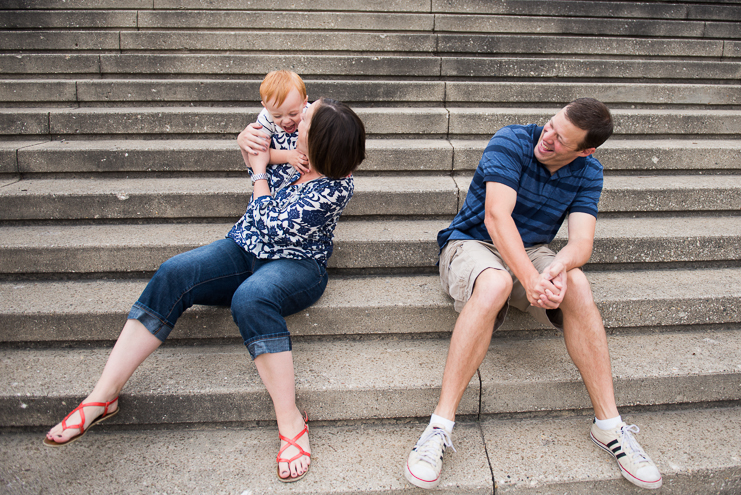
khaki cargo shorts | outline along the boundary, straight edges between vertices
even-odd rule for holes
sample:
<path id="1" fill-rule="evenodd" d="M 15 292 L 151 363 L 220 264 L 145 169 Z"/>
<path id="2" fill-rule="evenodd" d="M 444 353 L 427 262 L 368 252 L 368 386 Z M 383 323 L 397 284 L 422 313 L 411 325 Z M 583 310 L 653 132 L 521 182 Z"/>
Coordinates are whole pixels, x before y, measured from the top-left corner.
<path id="1" fill-rule="evenodd" d="M 501 310 L 494 325 L 494 330 L 498 329 L 504 321 L 510 305 L 533 316 L 537 321 L 563 330 L 563 317 L 560 309 L 548 310 L 530 305 L 524 288 L 508 267 L 504 263 L 493 244 L 475 240 L 453 240 L 448 242 L 441 252 L 439 266 L 442 287 L 454 300 L 454 307 L 457 312 L 461 311 L 471 296 L 477 278 L 485 270 L 490 268 L 507 271 L 513 277 L 513 288 L 508 301 Z M 526 248 L 529 258 L 540 273 L 554 260 L 555 253 L 544 244 Z"/>

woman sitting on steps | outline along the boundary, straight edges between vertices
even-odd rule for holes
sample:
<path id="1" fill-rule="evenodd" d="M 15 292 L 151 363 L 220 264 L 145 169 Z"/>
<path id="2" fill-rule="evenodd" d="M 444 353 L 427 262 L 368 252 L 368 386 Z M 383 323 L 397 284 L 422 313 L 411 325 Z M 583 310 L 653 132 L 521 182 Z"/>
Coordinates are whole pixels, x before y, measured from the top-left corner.
<path id="1" fill-rule="evenodd" d="M 60 423 L 47 433 L 44 443 L 49 446 L 64 446 L 80 438 L 89 427 L 118 413 L 118 395 L 137 367 L 166 339 L 180 315 L 194 304 L 230 306 L 232 314 L 261 378 L 273 401 L 281 442 L 278 458 L 278 478 L 285 482 L 298 480 L 307 473 L 310 462 L 310 450 L 305 420 L 295 403 L 295 384 L 291 341 L 284 317 L 309 307 L 319 299 L 327 284 L 326 266 L 333 249 L 333 233 L 340 215 L 352 196 L 354 187 L 352 173 L 365 157 L 365 130 L 362 122 L 352 110 L 341 102 L 322 98 L 308 107 L 298 127 L 297 149 L 308 157 L 308 173 L 300 174 L 287 165 L 256 166 L 252 169 L 253 195 L 246 212 L 224 239 L 176 256 L 162 264 L 134 305 L 96 385 L 90 395 Z M 239 143 L 246 161 L 261 134 L 251 125 L 240 134 Z"/>

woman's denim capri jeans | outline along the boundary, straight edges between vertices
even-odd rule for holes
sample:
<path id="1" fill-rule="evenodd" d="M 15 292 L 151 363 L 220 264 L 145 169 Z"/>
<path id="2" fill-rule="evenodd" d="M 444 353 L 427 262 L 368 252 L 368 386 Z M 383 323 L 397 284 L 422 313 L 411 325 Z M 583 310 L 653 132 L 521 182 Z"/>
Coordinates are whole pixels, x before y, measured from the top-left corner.
<path id="1" fill-rule="evenodd" d="M 138 320 L 157 338 L 164 342 L 183 311 L 195 304 L 225 306 L 231 306 L 232 316 L 253 359 L 261 354 L 291 351 L 292 344 L 284 317 L 309 307 L 320 298 L 326 287 L 328 277 L 325 269 L 312 259 L 290 259 L 262 260 L 247 252 L 231 239 L 227 238 L 176 256 L 162 264 L 130 311 L 128 318 Z"/>

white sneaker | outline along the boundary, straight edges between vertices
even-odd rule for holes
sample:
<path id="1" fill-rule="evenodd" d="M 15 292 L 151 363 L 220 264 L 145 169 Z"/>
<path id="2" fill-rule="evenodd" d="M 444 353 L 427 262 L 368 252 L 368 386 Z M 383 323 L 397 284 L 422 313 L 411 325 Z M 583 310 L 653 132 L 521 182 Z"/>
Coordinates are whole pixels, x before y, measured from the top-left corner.
<path id="1" fill-rule="evenodd" d="M 442 425 L 436 424 L 429 424 L 425 430 L 410 454 L 405 469 L 405 477 L 409 482 L 418 487 L 428 489 L 436 487 L 439 483 L 442 467 L 444 452 L 448 446 L 455 450 L 449 435 Z"/>
<path id="2" fill-rule="evenodd" d="M 634 438 L 632 433 L 639 433 L 639 428 L 635 425 L 628 426 L 623 422 L 615 428 L 610 430 L 601 430 L 595 423 L 592 426 L 590 435 L 595 444 L 612 455 L 616 460 L 624 477 L 633 484 L 648 489 L 659 489 L 662 485 L 662 477 L 656 466 Z"/>

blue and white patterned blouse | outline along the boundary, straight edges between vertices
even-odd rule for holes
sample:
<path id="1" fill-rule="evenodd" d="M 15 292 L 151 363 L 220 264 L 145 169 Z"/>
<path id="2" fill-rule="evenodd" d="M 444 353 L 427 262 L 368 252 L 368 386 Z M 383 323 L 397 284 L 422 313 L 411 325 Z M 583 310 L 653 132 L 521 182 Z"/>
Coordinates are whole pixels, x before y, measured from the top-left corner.
<path id="1" fill-rule="evenodd" d="M 248 252 L 261 259 L 301 259 L 312 258 L 325 268 L 333 250 L 334 231 L 341 214 L 354 193 L 354 181 L 352 175 L 338 180 L 322 177 L 297 185 L 291 184 L 300 178 L 300 173 L 288 164 L 267 166 L 272 196 L 252 197 L 245 214 L 232 228 L 227 235 Z M 295 149 L 297 132 L 276 143 L 275 134 L 270 147 L 278 149 Z"/>

